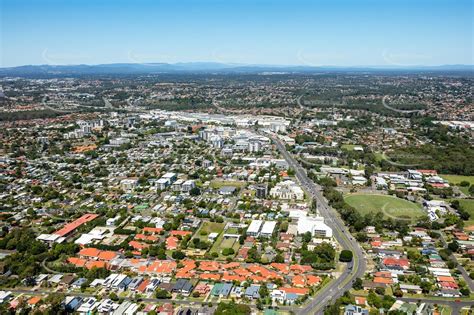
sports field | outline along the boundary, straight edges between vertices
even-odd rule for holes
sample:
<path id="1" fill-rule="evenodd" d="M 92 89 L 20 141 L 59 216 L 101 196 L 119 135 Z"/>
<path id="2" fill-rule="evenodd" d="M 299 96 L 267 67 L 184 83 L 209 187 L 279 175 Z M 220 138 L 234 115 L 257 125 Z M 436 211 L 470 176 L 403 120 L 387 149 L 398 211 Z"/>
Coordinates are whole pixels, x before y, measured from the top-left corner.
<path id="1" fill-rule="evenodd" d="M 225 186 L 244 187 L 246 184 L 246 182 L 242 181 L 236 181 L 218 180 L 213 180 L 212 182 L 211 180 L 210 186 L 215 189 L 221 188 L 221 187 Z"/>
<path id="2" fill-rule="evenodd" d="M 441 177 L 447 180 L 452 185 L 457 185 L 460 191 L 461 191 L 467 196 L 473 195 L 469 192 L 469 187 L 470 185 L 474 185 L 474 176 L 453 175 L 443 175 L 442 173 Z M 470 184 L 467 186 L 460 186 L 461 181 L 462 182 L 467 182 Z"/>
<path id="3" fill-rule="evenodd" d="M 418 204 L 392 196 L 369 194 L 351 194 L 346 196 L 345 197 L 345 201 L 352 206 L 363 215 L 371 213 L 383 212 L 384 216 L 397 219 L 413 220 L 425 214 L 420 204 Z"/>
<path id="4" fill-rule="evenodd" d="M 468 213 L 469 211 L 470 216 L 469 220 L 465 222 L 465 227 L 469 227 L 470 229 L 474 230 L 474 200 L 472 199 L 459 199 L 459 202 L 463 209 L 465 209 Z"/>
<path id="5" fill-rule="evenodd" d="M 217 252 L 219 255 L 218 259 L 223 260 L 227 258 L 228 257 L 232 257 L 236 255 L 240 247 L 240 246 L 239 242 L 237 238 L 224 238 L 223 235 L 225 234 L 221 234 L 213 245 L 211 249 L 210 248 L 210 253 Z M 234 255 L 230 256 L 225 256 L 222 254 L 222 250 L 226 248 L 233 248 L 235 253 Z"/>
<path id="6" fill-rule="evenodd" d="M 470 183 L 470 184 L 474 184 L 474 176 L 453 175 L 452 175 L 442 174 L 439 176 L 447 180 L 450 184 L 459 185 L 462 181 L 466 181 Z"/>
<path id="7" fill-rule="evenodd" d="M 225 223 L 221 223 L 205 221 L 201 226 L 193 238 L 200 238 L 201 241 L 207 241 L 210 233 L 216 233 L 220 234 L 223 230 L 225 226 Z"/>

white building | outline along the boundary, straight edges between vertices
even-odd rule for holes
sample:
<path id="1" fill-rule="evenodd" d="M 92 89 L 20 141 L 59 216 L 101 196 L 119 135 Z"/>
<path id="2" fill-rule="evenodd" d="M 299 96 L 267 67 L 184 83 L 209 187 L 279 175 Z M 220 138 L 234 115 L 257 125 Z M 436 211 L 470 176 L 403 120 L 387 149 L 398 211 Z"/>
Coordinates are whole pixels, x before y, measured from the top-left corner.
<path id="1" fill-rule="evenodd" d="M 262 220 L 253 220 L 249 226 L 246 233 L 247 233 L 248 236 L 252 236 L 256 237 L 259 235 L 263 222 Z"/>
<path id="2" fill-rule="evenodd" d="M 277 222 L 275 221 L 266 221 L 263 225 L 260 232 L 260 236 L 264 237 L 269 238 L 272 236 L 276 226 Z"/>
<path id="3" fill-rule="evenodd" d="M 195 181 L 193 180 L 188 180 L 184 182 L 182 186 L 182 191 L 184 192 L 188 192 L 192 190 L 195 186 Z"/>
<path id="4" fill-rule="evenodd" d="M 167 172 L 169 173 L 165 173 L 162 177 L 162 178 L 169 179 L 170 183 L 173 183 L 177 178 L 177 174 L 172 172 Z"/>
<path id="5" fill-rule="evenodd" d="M 248 143 L 248 151 L 251 152 L 260 152 L 262 150 L 262 146 L 261 142 L 257 139 L 250 139 Z"/>
<path id="6" fill-rule="evenodd" d="M 138 182 L 138 180 L 136 179 L 123 179 L 120 183 L 121 188 L 126 191 L 131 191 L 137 186 Z"/>
<path id="7" fill-rule="evenodd" d="M 129 143 L 130 141 L 130 139 L 121 137 L 119 137 L 110 140 L 110 145 L 113 146 L 118 146 L 116 147 Z"/>
<path id="8" fill-rule="evenodd" d="M 289 180 L 278 183 L 275 187 L 273 187 L 270 191 L 270 196 L 274 198 L 288 200 L 303 200 L 304 198 L 304 193 L 300 186 L 296 184 L 296 183 L 290 180 Z"/>
<path id="9" fill-rule="evenodd" d="M 182 188 L 183 187 L 181 187 L 184 182 L 184 180 L 180 179 L 179 179 L 173 183 L 172 186 L 172 190 L 175 192 L 180 192 Z"/>
<path id="10" fill-rule="evenodd" d="M 286 132 L 286 125 L 283 123 L 277 122 L 273 122 L 271 123 L 270 124 L 270 130 L 277 133 L 280 132 Z"/>
<path id="11" fill-rule="evenodd" d="M 297 229 L 298 234 L 303 234 L 309 232 L 314 236 L 318 237 L 331 238 L 333 234 L 332 230 L 329 226 L 324 223 L 324 218 L 319 216 L 313 217 L 304 216 L 300 216 L 298 220 Z"/>
<path id="12" fill-rule="evenodd" d="M 211 144 L 214 148 L 222 148 L 224 144 L 224 140 L 219 136 L 212 136 L 209 140 Z"/>
<path id="13" fill-rule="evenodd" d="M 161 178 L 156 181 L 156 184 L 159 190 L 165 190 L 170 184 L 170 183 L 169 179 L 165 178 Z"/>

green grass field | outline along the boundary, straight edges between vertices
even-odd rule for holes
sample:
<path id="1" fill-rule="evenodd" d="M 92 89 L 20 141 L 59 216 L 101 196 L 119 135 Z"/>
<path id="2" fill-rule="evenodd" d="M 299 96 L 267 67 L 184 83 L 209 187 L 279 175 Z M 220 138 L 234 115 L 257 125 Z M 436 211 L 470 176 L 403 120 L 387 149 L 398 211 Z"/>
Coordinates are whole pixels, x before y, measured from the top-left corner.
<path id="1" fill-rule="evenodd" d="M 210 253 L 211 253 L 215 252 L 219 254 L 219 258 L 217 259 L 223 260 L 227 258 L 225 257 L 234 257 L 237 253 L 240 247 L 240 246 L 239 242 L 237 238 L 232 238 L 224 239 L 223 234 L 221 234 L 213 245 L 210 251 Z M 222 250 L 225 248 L 233 248 L 235 252 L 235 254 L 234 255 L 226 256 L 222 255 Z"/>
<path id="2" fill-rule="evenodd" d="M 441 175 L 439 176 L 447 180 L 448 180 L 449 183 L 453 185 L 458 185 L 460 182 L 465 181 L 469 182 L 470 184 L 474 184 L 474 176 L 453 175 L 452 175 Z"/>
<path id="3" fill-rule="evenodd" d="M 218 188 L 220 188 L 224 186 L 225 186 L 244 187 L 246 184 L 246 182 L 242 181 L 231 181 L 217 180 L 213 180 L 212 182 L 211 180 L 210 186 L 215 189 Z"/>
<path id="4" fill-rule="evenodd" d="M 474 225 L 474 199 L 459 199 L 459 202 L 462 208 L 469 212 L 470 216 L 470 219 L 467 221 L 465 221 L 465 227 L 467 227 L 473 225 Z"/>
<path id="5" fill-rule="evenodd" d="M 425 214 L 421 206 L 417 204 L 392 196 L 383 195 L 361 194 L 352 194 L 345 196 L 345 201 L 352 206 L 363 215 L 370 213 L 383 212 L 384 216 L 396 219 L 414 220 Z"/>
<path id="6" fill-rule="evenodd" d="M 211 233 L 221 233 L 225 227 L 225 223 L 221 223 L 205 221 L 201 226 L 197 232 L 195 234 L 194 238 L 198 238 L 203 241 L 205 241 L 208 239 L 208 235 Z"/>
<path id="7" fill-rule="evenodd" d="M 468 181 L 472 186 L 474 183 L 474 176 L 453 175 L 439 175 L 443 178 L 447 180 L 451 185 L 455 185 L 459 187 L 459 188 L 466 196 L 470 196 L 471 195 L 469 191 L 469 186 L 462 187 L 458 185 L 463 181 Z"/>
<path id="8" fill-rule="evenodd" d="M 386 159 L 386 158 L 383 152 L 376 152 L 374 153 L 376 161 L 380 162 L 381 161 Z"/>
<path id="9" fill-rule="evenodd" d="M 356 146 L 362 146 L 360 145 L 344 144 L 341 146 L 341 150 L 342 149 L 349 151 L 353 151 Z"/>

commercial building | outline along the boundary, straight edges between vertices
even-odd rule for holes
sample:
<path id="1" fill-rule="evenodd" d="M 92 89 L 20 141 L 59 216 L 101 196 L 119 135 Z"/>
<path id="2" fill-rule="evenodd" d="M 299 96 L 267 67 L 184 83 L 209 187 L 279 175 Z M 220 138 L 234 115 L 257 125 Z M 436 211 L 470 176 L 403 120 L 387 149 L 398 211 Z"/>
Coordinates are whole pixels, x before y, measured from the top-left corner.
<path id="1" fill-rule="evenodd" d="M 298 185 L 294 182 L 290 180 L 286 180 L 286 181 L 281 182 L 271 189 L 270 192 L 271 197 L 279 199 L 290 200 L 303 200 L 304 198 L 304 193 L 300 186 Z"/>
<path id="2" fill-rule="evenodd" d="M 263 184 L 262 185 L 258 185 L 255 187 L 256 193 L 256 197 L 261 199 L 265 199 L 267 196 L 267 192 L 268 190 L 267 185 Z"/>
<path id="3" fill-rule="evenodd" d="M 297 226 L 297 230 L 298 234 L 303 234 L 309 232 L 316 237 L 331 238 L 333 234 L 332 230 L 329 226 L 324 223 L 324 218 L 319 216 L 313 217 L 304 216 L 300 216 L 298 220 Z"/>
<path id="4" fill-rule="evenodd" d="M 249 226 L 246 233 L 247 233 L 248 236 L 252 236 L 256 237 L 259 235 L 261 227 L 262 227 L 263 221 L 259 220 L 253 220 Z"/>
<path id="5" fill-rule="evenodd" d="M 269 238 L 272 236 L 276 226 L 277 222 L 275 221 L 267 221 L 263 224 L 262 228 L 260 232 L 260 236 L 264 237 Z"/>

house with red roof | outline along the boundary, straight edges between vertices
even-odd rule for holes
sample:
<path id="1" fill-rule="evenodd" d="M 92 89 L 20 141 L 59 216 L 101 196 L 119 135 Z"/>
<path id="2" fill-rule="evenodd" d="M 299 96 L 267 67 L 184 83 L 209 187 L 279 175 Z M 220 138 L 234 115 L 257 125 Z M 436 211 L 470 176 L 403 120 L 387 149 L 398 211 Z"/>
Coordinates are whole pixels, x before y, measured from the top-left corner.
<path id="1" fill-rule="evenodd" d="M 88 213 L 82 216 L 76 220 L 72 222 L 65 225 L 64 227 L 57 231 L 53 233 L 62 237 L 66 237 L 74 231 L 80 226 L 97 218 L 100 215 Z"/>
<path id="2" fill-rule="evenodd" d="M 159 234 L 163 231 L 165 230 L 162 228 L 148 227 L 144 227 L 143 229 L 143 233 L 148 234 Z"/>
<path id="3" fill-rule="evenodd" d="M 207 294 L 211 291 L 211 289 L 209 285 L 205 283 L 201 283 L 195 286 L 197 287 L 194 288 L 194 292 L 198 292 L 199 294 L 203 296 Z"/>
<path id="4" fill-rule="evenodd" d="M 190 235 L 193 233 L 190 231 L 174 230 L 170 232 L 170 235 L 173 236 L 179 236 L 183 237 L 189 235 Z"/>
<path id="5" fill-rule="evenodd" d="M 410 264 L 408 259 L 403 258 L 399 258 L 399 259 L 391 257 L 386 257 L 388 258 L 384 258 L 382 262 L 385 267 L 389 269 L 404 270 L 410 269 L 409 268 Z"/>
<path id="6" fill-rule="evenodd" d="M 130 241 L 129 244 L 132 247 L 137 251 L 139 252 L 146 248 L 150 246 L 149 244 L 143 243 L 136 241 Z"/>
<path id="7" fill-rule="evenodd" d="M 280 287 L 278 290 L 284 291 L 286 294 L 291 293 L 299 295 L 304 295 L 309 293 L 309 289 L 305 288 L 287 287 Z"/>
<path id="8" fill-rule="evenodd" d="M 177 237 L 173 236 L 169 236 L 166 240 L 166 248 L 169 250 L 174 250 L 178 248 L 179 240 Z"/>

